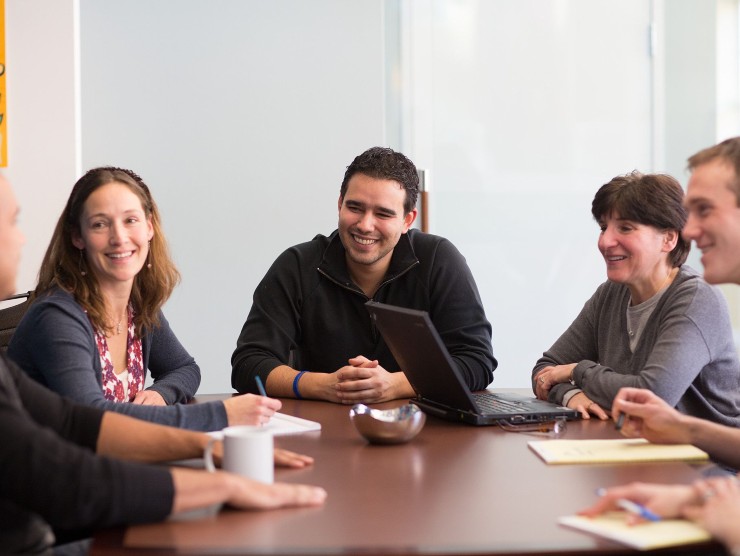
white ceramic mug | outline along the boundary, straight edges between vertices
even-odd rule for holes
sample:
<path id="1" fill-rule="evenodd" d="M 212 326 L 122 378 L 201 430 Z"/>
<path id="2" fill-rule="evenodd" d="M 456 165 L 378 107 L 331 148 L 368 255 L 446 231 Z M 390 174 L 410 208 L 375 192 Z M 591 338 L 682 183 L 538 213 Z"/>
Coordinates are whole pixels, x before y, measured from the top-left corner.
<path id="1" fill-rule="evenodd" d="M 262 427 L 254 426 L 234 426 L 223 429 L 223 454 L 222 469 L 264 483 L 273 483 L 274 477 L 273 434 Z M 216 439 L 212 439 L 207 445 L 204 455 L 204 463 L 209 472 L 215 471 L 212 451 Z"/>

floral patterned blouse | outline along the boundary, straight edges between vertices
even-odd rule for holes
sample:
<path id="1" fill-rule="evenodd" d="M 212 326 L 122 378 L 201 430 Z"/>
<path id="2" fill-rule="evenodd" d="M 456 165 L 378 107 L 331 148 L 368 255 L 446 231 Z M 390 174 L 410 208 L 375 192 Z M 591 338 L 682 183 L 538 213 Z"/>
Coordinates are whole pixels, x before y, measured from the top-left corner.
<path id="1" fill-rule="evenodd" d="M 127 369 L 128 378 L 126 387 L 123 381 L 115 373 L 107 342 L 105 332 L 95 329 L 95 338 L 101 361 L 102 373 L 102 386 L 105 399 L 116 402 L 129 402 L 133 401 L 137 393 L 144 389 L 145 375 L 143 368 L 143 361 L 142 340 L 135 335 L 134 318 L 133 308 L 129 305 L 127 312 Z"/>

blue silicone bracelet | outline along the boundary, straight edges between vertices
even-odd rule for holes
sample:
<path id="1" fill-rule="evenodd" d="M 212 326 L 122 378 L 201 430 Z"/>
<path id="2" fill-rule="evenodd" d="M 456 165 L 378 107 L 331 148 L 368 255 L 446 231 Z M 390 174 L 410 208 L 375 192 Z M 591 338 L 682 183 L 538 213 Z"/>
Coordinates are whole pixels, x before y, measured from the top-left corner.
<path id="1" fill-rule="evenodd" d="M 299 391 L 298 386 L 299 381 L 302 376 L 306 371 L 300 371 L 295 377 L 293 381 L 293 391 L 295 395 L 296 399 L 303 399 Z"/>

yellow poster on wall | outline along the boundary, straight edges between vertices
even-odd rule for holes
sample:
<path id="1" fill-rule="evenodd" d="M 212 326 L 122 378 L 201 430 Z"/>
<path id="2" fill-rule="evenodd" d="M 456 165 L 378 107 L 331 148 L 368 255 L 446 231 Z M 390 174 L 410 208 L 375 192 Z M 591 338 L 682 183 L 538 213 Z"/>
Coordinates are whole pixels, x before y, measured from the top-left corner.
<path id="1" fill-rule="evenodd" d="M 7 132 L 6 103 L 6 94 L 5 37 L 5 0 L 0 0 L 0 167 L 7 167 Z"/>

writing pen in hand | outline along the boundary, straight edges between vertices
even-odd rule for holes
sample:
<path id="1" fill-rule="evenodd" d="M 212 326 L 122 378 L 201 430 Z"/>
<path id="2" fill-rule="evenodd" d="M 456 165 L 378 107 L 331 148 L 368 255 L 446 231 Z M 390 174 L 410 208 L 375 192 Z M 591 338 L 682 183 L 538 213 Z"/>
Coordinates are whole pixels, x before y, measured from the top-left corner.
<path id="1" fill-rule="evenodd" d="M 267 397 L 267 395 L 264 387 L 260 377 L 259 376 L 255 376 L 255 381 L 256 383 L 261 396 L 266 397 Z M 260 425 L 264 426 L 264 424 L 260 422 Z"/>
<path id="2" fill-rule="evenodd" d="M 267 395 L 264 387 L 260 377 L 259 376 L 255 376 L 255 380 L 259 391 L 262 397 L 267 397 Z"/>
<path id="3" fill-rule="evenodd" d="M 621 509 L 649 521 L 655 522 L 661 520 L 660 516 L 649 510 L 645 506 L 624 498 L 615 499 L 615 504 Z M 601 488 L 596 491 L 599 496 L 603 496 L 606 493 L 606 489 Z"/>
<path id="4" fill-rule="evenodd" d="M 618 417 L 615 427 L 616 430 L 619 431 L 622 429 L 624 422 L 625 418 L 625 414 L 623 411 Z"/>

